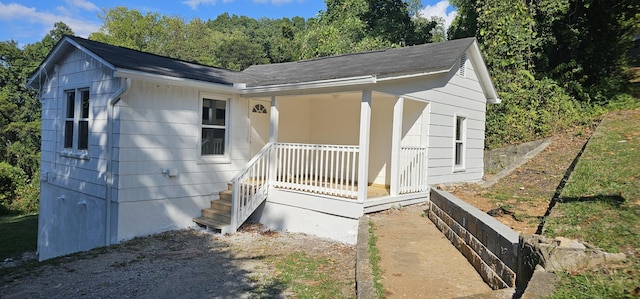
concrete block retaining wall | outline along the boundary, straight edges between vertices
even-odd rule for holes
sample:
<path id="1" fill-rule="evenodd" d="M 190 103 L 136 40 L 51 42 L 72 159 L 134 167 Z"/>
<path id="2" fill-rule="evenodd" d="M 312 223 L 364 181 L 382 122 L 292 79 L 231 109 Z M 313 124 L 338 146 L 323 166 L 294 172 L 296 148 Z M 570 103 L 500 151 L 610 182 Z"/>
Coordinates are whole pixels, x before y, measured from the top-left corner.
<path id="1" fill-rule="evenodd" d="M 515 287 L 516 274 L 518 267 L 519 235 L 514 231 L 492 217 L 445 191 L 431 189 L 429 217 L 436 225 L 470 262 L 487 283 L 494 289 Z"/>

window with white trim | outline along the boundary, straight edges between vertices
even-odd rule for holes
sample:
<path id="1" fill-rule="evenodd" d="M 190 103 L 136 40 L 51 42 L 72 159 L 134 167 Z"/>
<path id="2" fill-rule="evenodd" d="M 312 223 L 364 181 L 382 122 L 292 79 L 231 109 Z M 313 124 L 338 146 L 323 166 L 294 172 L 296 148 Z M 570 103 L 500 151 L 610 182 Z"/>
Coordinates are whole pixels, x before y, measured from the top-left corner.
<path id="1" fill-rule="evenodd" d="M 90 93 L 88 88 L 65 90 L 66 102 L 66 106 L 64 132 L 64 148 L 70 150 L 88 150 L 89 130 Z"/>
<path id="2" fill-rule="evenodd" d="M 466 117 L 456 116 L 455 125 L 455 147 L 454 166 L 456 170 L 464 170 L 465 152 L 466 130 Z"/>
<path id="3" fill-rule="evenodd" d="M 200 156 L 224 156 L 226 151 L 227 143 L 227 133 L 228 129 L 227 100 L 222 100 L 209 97 L 202 97 L 202 112 L 201 147 Z"/>

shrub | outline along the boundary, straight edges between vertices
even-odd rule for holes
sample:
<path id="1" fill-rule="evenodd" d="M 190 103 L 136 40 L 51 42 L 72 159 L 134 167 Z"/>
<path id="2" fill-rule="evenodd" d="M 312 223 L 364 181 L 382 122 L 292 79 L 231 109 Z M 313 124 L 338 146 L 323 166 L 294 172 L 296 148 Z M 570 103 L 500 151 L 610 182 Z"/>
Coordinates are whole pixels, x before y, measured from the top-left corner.
<path id="1" fill-rule="evenodd" d="M 37 211 L 37 197 L 38 189 L 37 182 L 30 182 L 27 178 L 27 176 L 23 170 L 17 167 L 11 165 L 5 162 L 0 162 L 0 214 L 32 212 Z M 34 197 L 36 203 L 34 208 Z"/>

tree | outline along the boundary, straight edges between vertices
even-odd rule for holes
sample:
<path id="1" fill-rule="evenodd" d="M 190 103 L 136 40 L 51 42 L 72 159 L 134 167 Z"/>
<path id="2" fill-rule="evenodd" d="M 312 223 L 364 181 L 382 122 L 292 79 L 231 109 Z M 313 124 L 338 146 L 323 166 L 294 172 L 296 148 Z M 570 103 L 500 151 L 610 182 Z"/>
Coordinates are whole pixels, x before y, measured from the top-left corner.
<path id="1" fill-rule="evenodd" d="M 362 13 L 360 17 L 367 24 L 367 35 L 382 38 L 394 44 L 404 45 L 414 43 L 413 33 L 415 32 L 415 26 L 411 19 L 408 9 L 408 4 L 401 0 L 366 0 L 368 9 Z"/>
<path id="2" fill-rule="evenodd" d="M 166 28 L 165 24 L 167 19 L 163 19 L 158 13 L 148 12 L 145 16 L 135 9 L 130 10 L 123 6 L 119 6 L 114 8 L 106 9 L 99 16 L 103 23 L 99 31 L 91 34 L 89 39 L 136 50 L 154 53 L 158 53 L 165 44 L 166 39 L 162 36 Z"/>
<path id="3" fill-rule="evenodd" d="M 18 208 L 23 212 L 33 212 L 37 205 L 38 191 L 35 184 L 39 175 L 41 132 L 41 108 L 38 101 L 37 92 L 26 88 L 27 79 L 35 70 L 61 38 L 66 34 L 74 34 L 66 24 L 58 22 L 50 32 L 40 41 L 20 49 L 15 41 L 8 41 L 0 42 L 0 165 L 2 165 L 5 180 L 0 181 L 0 190 L 13 190 L 12 193 L 3 192 L 0 211 Z"/>

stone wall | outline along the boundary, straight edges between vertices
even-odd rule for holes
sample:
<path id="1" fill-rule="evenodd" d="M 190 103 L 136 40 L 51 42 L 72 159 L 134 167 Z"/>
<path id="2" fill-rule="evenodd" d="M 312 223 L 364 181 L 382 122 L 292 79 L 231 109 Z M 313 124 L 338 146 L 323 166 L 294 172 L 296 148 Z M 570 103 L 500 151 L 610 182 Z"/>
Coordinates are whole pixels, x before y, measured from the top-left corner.
<path id="1" fill-rule="evenodd" d="M 431 189 L 429 217 L 435 224 L 470 262 L 489 286 L 495 289 L 514 287 L 516 282 L 516 274 L 518 267 L 519 236 L 516 232 L 485 213 L 442 190 Z"/>
<path id="2" fill-rule="evenodd" d="M 506 168 L 510 165 L 516 162 L 527 154 L 546 141 L 547 139 L 538 140 L 516 145 L 484 151 L 484 169 L 485 173 L 495 174 Z"/>

